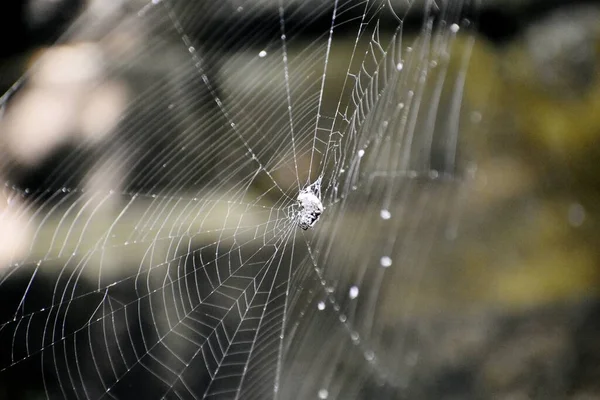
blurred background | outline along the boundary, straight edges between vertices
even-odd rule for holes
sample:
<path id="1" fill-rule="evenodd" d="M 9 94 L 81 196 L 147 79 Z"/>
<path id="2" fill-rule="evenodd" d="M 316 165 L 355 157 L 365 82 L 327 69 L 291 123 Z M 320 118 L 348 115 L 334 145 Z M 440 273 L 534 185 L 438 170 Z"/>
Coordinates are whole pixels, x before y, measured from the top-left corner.
<path id="1" fill-rule="evenodd" d="M 421 2 L 391 1 L 392 8 L 366 8 L 363 2 L 342 2 L 336 33 L 324 91 L 320 86 L 334 2 L 285 2 L 287 60 L 269 57 L 282 47 L 278 1 L 171 2 L 54 0 L 25 0 L 0 3 L 0 175 L 3 181 L 0 210 L 0 399 L 83 398 L 268 398 L 279 384 L 279 398 L 400 399 L 600 399 L 600 248 L 597 239 L 600 193 L 596 159 L 600 154 L 600 4 L 592 1 L 505 0 L 440 2 L 436 8 Z M 149 342 L 161 343 L 183 317 L 189 292 L 179 287 L 166 290 L 169 282 L 184 282 L 200 293 L 212 277 L 197 270 L 247 265 L 244 259 L 270 266 L 272 258 L 289 267 L 274 274 L 267 293 L 290 286 L 273 310 L 276 325 L 283 341 L 264 344 L 279 351 L 245 364 L 259 372 L 222 389 L 243 388 L 235 394 L 216 391 L 214 373 L 193 338 L 199 327 L 155 353 Z M 410 78 L 384 78 L 380 94 L 385 101 L 354 100 L 345 80 L 353 67 L 353 54 L 378 54 L 369 43 L 395 44 L 400 15 L 404 66 L 387 56 L 377 56 Z M 326 212 L 310 236 L 294 238 L 295 247 L 277 248 L 277 238 L 300 235 L 286 219 L 299 184 L 318 176 L 311 166 L 323 159 L 325 174 L 323 197 Z M 351 103 L 366 112 L 355 133 L 337 142 L 312 139 L 316 128 L 344 132 L 353 124 L 343 119 L 315 127 L 310 122 L 319 112 L 333 117 Z M 289 68 L 295 128 L 287 126 L 284 72 Z M 356 40 L 363 15 L 375 15 L 365 25 L 367 41 Z M 393 140 L 396 130 L 415 133 L 415 141 Z M 189 307 L 205 316 L 203 295 Z M 406 102 L 406 115 L 391 110 L 399 98 Z M 287 130 L 296 129 L 297 147 L 290 148 Z M 414 56 L 432 36 L 428 56 Z M 417 83 L 426 70 L 431 91 Z M 252 343 L 263 343 L 258 325 Z M 94 346 L 110 356 L 94 358 Z M 219 316 L 223 325 L 243 323 Z M 367 68 L 363 78 L 380 79 Z M 393 153 L 398 142 L 409 150 Z M 415 125 L 400 125 L 403 115 Z M 423 95 L 410 104 L 414 92 Z M 181 377 L 190 373 L 193 385 Z"/>

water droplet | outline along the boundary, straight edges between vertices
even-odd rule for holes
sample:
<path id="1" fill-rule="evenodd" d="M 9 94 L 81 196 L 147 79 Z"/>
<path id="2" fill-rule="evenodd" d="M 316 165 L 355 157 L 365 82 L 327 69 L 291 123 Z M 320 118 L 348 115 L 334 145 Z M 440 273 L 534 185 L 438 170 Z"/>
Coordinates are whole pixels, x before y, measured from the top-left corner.
<path id="1" fill-rule="evenodd" d="M 243 11 L 243 7 L 241 6 L 240 5 L 237 9 L 237 12 L 239 12 Z"/>
<path id="2" fill-rule="evenodd" d="M 404 63 L 400 62 L 396 65 L 396 69 L 399 71 L 401 71 L 403 68 L 403 64 Z"/>
<path id="3" fill-rule="evenodd" d="M 439 176 L 439 172 L 436 170 L 433 170 L 429 171 L 429 177 L 432 179 L 437 179 Z"/>
<path id="4" fill-rule="evenodd" d="M 366 360 L 369 361 L 373 361 L 375 357 L 375 355 L 373 351 L 369 350 L 364 353 L 364 355 Z"/>
<path id="5" fill-rule="evenodd" d="M 264 50 L 260 51 L 258 55 L 260 58 L 264 58 L 267 54 L 268 53 Z"/>
<path id="6" fill-rule="evenodd" d="M 392 265 L 392 259 L 388 256 L 383 256 L 382 258 L 381 256 L 380 262 L 381 266 L 386 268 Z"/>
<path id="7" fill-rule="evenodd" d="M 472 123 L 478 123 L 482 120 L 482 116 L 480 112 L 472 112 L 470 118 Z"/>
<path id="8" fill-rule="evenodd" d="M 340 169 L 340 174 L 344 173 L 345 171 L 345 169 L 343 168 Z"/>
<path id="9" fill-rule="evenodd" d="M 450 31 L 454 33 L 458 32 L 460 28 L 458 24 L 454 23 L 450 26 Z"/>
<path id="10" fill-rule="evenodd" d="M 352 286 L 349 291 L 349 296 L 351 299 L 355 299 L 358 296 L 359 292 L 359 288 L 356 286 Z"/>
<path id="11" fill-rule="evenodd" d="M 318 395 L 319 399 L 327 399 L 329 394 L 327 389 L 323 389 L 325 388 L 319 390 Z"/>
<path id="12" fill-rule="evenodd" d="M 195 49 L 193 46 L 190 46 L 188 49 L 189 52 L 192 53 L 196 50 Z"/>
<path id="13" fill-rule="evenodd" d="M 340 322 L 344 323 L 348 320 L 347 319 L 346 315 L 343 315 L 343 314 L 339 316 L 339 318 Z"/>
<path id="14" fill-rule="evenodd" d="M 358 157 L 361 158 L 364 156 L 365 152 L 363 149 L 360 149 L 358 152 Z"/>
<path id="15" fill-rule="evenodd" d="M 317 306 L 318 309 L 322 311 L 323 310 L 327 307 L 326 306 L 324 302 L 322 301 L 320 301 Z"/>
<path id="16" fill-rule="evenodd" d="M 354 331 L 354 332 L 351 333 L 351 339 L 355 344 L 359 343 L 360 339 L 360 337 L 358 333 Z"/>
<path id="17" fill-rule="evenodd" d="M 380 212 L 380 217 L 385 220 L 389 220 L 391 218 L 391 214 L 389 210 L 385 209 L 382 209 Z"/>
<path id="18" fill-rule="evenodd" d="M 282 34 L 281 37 L 282 40 L 286 40 L 286 35 L 284 34 Z"/>

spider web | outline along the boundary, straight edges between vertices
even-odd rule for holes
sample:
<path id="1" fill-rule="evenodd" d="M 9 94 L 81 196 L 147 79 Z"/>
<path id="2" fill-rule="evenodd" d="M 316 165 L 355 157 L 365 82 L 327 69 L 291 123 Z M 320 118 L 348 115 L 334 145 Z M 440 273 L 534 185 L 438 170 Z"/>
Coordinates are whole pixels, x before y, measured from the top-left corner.
<path id="1" fill-rule="evenodd" d="M 412 383 L 420 346 L 408 323 L 433 271 L 430 252 L 450 245 L 456 236 L 471 169 L 458 139 L 464 124 L 463 88 L 473 39 L 469 33 L 474 5 L 467 1 L 381 1 L 377 0 L 196 2 L 158 0 L 125 2 L 110 9 L 87 8 L 55 47 L 91 42 L 101 58 L 101 72 L 94 85 L 117 82 L 127 87 L 127 103 L 114 129 L 100 140 L 72 139 L 61 144 L 36 180 L 19 179 L 23 164 L 7 156 L 2 163 L 9 202 L 2 218 L 15 215 L 30 234 L 25 251 L 11 258 L 0 280 L 0 295 L 4 298 L 0 321 L 0 376 L 7 398 L 116 399 L 136 397 L 145 399 L 396 398 L 400 392 L 416 393 Z M 296 224 L 298 192 L 321 177 L 324 212 L 312 231 L 301 231 Z M 8 108 L 36 82 L 36 66 L 2 98 Z M 9 384 L 27 377 L 26 386 Z"/>

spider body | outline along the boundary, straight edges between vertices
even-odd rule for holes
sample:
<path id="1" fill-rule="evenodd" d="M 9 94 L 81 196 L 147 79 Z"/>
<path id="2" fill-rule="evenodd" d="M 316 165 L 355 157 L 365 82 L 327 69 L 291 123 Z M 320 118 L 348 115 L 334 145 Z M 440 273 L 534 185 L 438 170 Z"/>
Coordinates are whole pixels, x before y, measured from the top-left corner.
<path id="1" fill-rule="evenodd" d="M 321 184 L 321 177 L 317 181 L 301 190 L 297 198 L 299 209 L 297 216 L 298 224 L 303 230 L 306 230 L 313 227 L 316 223 L 324 210 L 321 200 L 320 186 Z"/>

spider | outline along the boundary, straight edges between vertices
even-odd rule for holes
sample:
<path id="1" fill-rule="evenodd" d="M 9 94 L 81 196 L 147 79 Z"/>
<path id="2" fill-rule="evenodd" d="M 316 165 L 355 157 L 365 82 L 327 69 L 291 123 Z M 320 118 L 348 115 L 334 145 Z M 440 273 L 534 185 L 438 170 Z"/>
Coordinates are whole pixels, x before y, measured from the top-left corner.
<path id="1" fill-rule="evenodd" d="M 321 200 L 321 176 L 315 182 L 307 186 L 299 192 L 297 199 L 299 207 L 297 216 L 298 224 L 303 230 L 306 230 L 313 227 L 319 219 L 324 210 Z"/>

